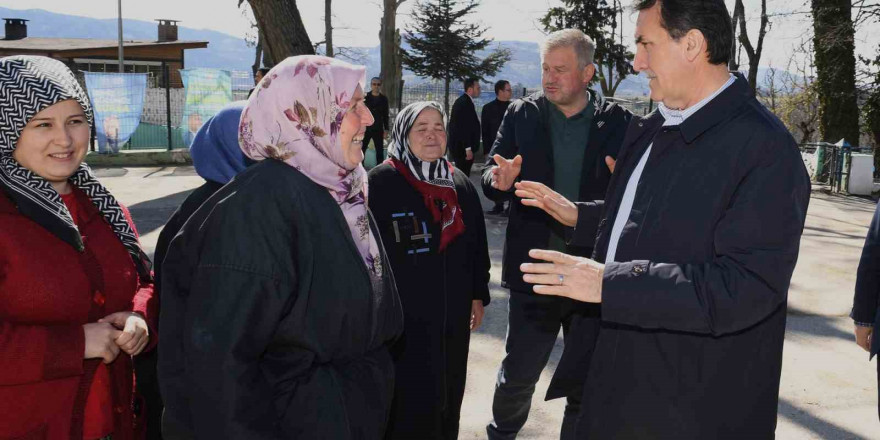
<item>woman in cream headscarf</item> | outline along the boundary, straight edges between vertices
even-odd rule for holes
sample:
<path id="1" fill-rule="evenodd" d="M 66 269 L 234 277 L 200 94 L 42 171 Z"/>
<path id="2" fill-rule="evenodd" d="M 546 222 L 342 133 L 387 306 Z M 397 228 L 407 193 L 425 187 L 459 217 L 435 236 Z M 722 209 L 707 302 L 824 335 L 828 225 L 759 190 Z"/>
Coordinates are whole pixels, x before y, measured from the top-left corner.
<path id="1" fill-rule="evenodd" d="M 366 193 L 360 138 L 373 119 L 363 102 L 364 69 L 325 57 L 304 56 L 285 59 L 267 74 L 242 111 L 239 129 L 241 149 L 257 162 L 208 199 L 192 216 L 171 244 L 163 265 L 161 329 L 168 332 L 160 343 L 159 378 L 165 405 L 162 431 L 170 437 L 378 439 L 383 435 L 393 390 L 393 365 L 387 348 L 401 331 L 401 312 L 390 271 L 365 203 Z"/>

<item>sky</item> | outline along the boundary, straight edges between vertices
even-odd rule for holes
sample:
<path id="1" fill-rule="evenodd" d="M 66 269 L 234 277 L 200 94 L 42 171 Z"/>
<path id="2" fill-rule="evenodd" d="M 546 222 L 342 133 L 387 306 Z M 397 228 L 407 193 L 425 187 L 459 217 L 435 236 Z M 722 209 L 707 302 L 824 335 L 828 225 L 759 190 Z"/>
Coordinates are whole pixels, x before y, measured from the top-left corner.
<path id="1" fill-rule="evenodd" d="M 181 26 L 200 29 L 209 29 L 243 37 L 250 31 L 249 10 L 236 8 L 237 0 L 122 0 L 123 17 L 151 21 L 158 18 L 182 20 Z M 498 40 L 510 40 L 539 42 L 545 37 L 537 20 L 551 7 L 561 5 L 560 0 L 482 0 L 471 18 L 488 27 L 486 36 Z M 768 0 L 768 11 L 772 14 L 790 14 L 772 16 L 761 65 L 786 69 L 794 47 L 810 35 L 811 24 L 808 0 Z M 379 44 L 379 29 L 382 12 L 382 0 L 332 0 L 335 46 L 375 46 Z M 29 0 L 27 8 L 45 9 L 54 12 L 98 18 L 116 18 L 118 0 L 93 0 L 74 2 L 67 0 Z M 311 41 L 324 40 L 324 0 L 298 0 L 297 4 Z M 880 23 L 862 27 L 856 37 L 857 53 L 873 57 L 880 42 Z M 750 33 L 756 37 L 761 0 L 744 0 Z M 405 28 L 411 19 L 411 12 L 417 0 L 405 0 L 398 12 L 398 27 Z M 624 18 L 624 35 L 631 46 L 636 14 L 625 13 Z M 15 9 L 23 9 L 23 0 L 0 0 L 0 6 Z M 632 0 L 623 0 L 623 5 L 628 6 Z M 730 9 L 734 1 L 726 0 Z"/>

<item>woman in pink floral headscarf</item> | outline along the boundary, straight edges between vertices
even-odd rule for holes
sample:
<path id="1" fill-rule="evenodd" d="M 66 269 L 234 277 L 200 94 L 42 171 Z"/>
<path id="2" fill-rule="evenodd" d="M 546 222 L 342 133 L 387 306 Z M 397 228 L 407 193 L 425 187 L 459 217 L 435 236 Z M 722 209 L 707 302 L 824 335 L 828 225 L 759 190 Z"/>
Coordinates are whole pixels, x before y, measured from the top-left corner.
<path id="1" fill-rule="evenodd" d="M 383 436 L 393 391 L 393 368 L 387 348 L 402 330 L 402 312 L 384 251 L 365 202 L 367 195 L 361 141 L 365 128 L 374 121 L 363 103 L 364 68 L 324 57 L 306 56 L 285 59 L 262 79 L 243 110 L 239 130 L 240 146 L 247 156 L 259 162 L 234 178 L 196 211 L 172 243 L 164 262 L 161 332 L 167 331 L 160 343 L 159 377 L 166 406 L 162 431 L 171 437 L 379 439 Z"/>

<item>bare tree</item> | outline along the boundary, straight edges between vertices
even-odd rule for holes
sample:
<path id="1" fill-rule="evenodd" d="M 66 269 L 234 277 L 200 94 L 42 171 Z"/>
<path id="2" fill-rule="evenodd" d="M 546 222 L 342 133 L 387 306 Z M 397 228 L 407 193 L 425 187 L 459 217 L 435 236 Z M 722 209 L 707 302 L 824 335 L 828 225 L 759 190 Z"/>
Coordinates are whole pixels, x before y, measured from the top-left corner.
<path id="1" fill-rule="evenodd" d="M 757 94 L 761 97 L 765 104 L 774 114 L 778 114 L 777 109 L 780 96 L 782 92 L 777 76 L 781 72 L 771 66 L 766 71 L 764 77 L 764 83 L 766 87 L 757 89 Z"/>
<path id="2" fill-rule="evenodd" d="M 296 5 L 296 0 L 248 0 L 252 10 L 262 37 L 262 48 L 272 61 L 279 61 L 291 56 L 315 53 Z"/>
<path id="3" fill-rule="evenodd" d="M 803 42 L 794 52 L 790 58 L 786 72 L 782 75 L 781 82 L 782 95 L 777 106 L 777 114 L 786 126 L 798 139 L 800 143 L 814 142 L 818 140 L 818 123 L 820 115 L 819 108 L 819 99 L 815 73 L 813 69 L 814 62 L 812 45 L 808 42 Z"/>
<path id="4" fill-rule="evenodd" d="M 384 0 L 383 16 L 380 28 L 380 45 L 381 67 L 380 79 L 382 83 L 383 91 L 392 107 L 398 107 L 400 100 L 400 91 L 402 84 L 402 74 L 401 39 L 400 32 L 396 25 L 396 19 L 398 8 L 407 0 Z"/>
<path id="5" fill-rule="evenodd" d="M 767 0 L 761 0 L 761 8 L 760 21 L 756 45 L 753 45 L 747 30 L 747 22 L 745 15 L 743 0 L 736 0 L 732 17 L 732 23 L 734 27 L 734 35 L 738 34 L 735 26 L 739 25 L 738 40 L 741 48 L 745 50 L 749 63 L 748 81 L 753 91 L 755 91 L 757 86 L 757 78 L 759 65 L 763 50 L 763 45 L 766 34 L 769 29 L 769 18 L 767 12 Z M 733 70 L 738 70 L 739 66 L 739 61 L 738 57 L 732 57 L 729 66 Z"/>
<path id="6" fill-rule="evenodd" d="M 331 0 L 325 0 L 325 55 L 329 57 L 334 57 L 334 50 L 332 36 L 333 30 L 332 23 Z"/>

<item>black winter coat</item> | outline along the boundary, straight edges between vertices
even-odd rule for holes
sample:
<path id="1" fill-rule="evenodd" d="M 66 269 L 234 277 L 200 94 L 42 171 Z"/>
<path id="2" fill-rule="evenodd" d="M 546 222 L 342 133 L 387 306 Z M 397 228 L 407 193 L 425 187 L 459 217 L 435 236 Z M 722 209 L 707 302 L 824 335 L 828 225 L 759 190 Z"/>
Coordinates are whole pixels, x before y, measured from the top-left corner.
<path id="1" fill-rule="evenodd" d="M 381 164 L 369 172 L 369 206 L 375 217 L 396 279 L 404 314 L 404 333 L 391 350 L 396 367 L 395 396 L 387 439 L 457 439 L 459 414 L 464 393 L 470 332 L 469 326 L 472 300 L 482 300 L 485 306 L 490 300 L 488 287 L 490 264 L 486 232 L 479 196 L 470 181 L 456 169 L 453 178 L 466 229 L 464 233 L 451 242 L 443 253 L 439 253 L 440 225 L 434 222 L 421 196 L 391 164 Z M 427 232 L 431 238 L 411 239 Z"/>
<path id="2" fill-rule="evenodd" d="M 606 265 L 602 291 L 601 318 L 579 326 L 578 344 L 567 344 L 553 382 L 567 382 L 570 392 L 579 389 L 578 382 L 585 380 L 578 438 L 600 439 L 773 439 L 775 430 L 789 284 L 795 265 L 809 200 L 810 182 L 795 142 L 781 122 L 756 100 L 742 77 L 679 126 L 662 127 L 663 117 L 657 112 L 633 120 L 622 147 L 603 210 L 602 203 L 581 204 L 574 241 L 593 242 L 596 219 L 601 218 L 594 259 L 604 263 L 609 244 L 609 236 L 628 181 L 642 155 L 653 141 L 653 146 L 637 188 L 632 211 L 619 240 L 615 261 Z"/>
<path id="3" fill-rule="evenodd" d="M 553 188 L 553 154 L 549 129 L 549 106 L 553 105 L 540 92 L 528 97 L 514 101 L 508 108 L 486 163 L 482 179 L 482 186 L 485 196 L 496 201 L 505 200 L 512 195 L 514 188 L 507 192 L 501 192 L 491 187 L 491 173 L 494 166 L 493 154 L 498 154 L 510 160 L 518 154 L 523 156 L 522 169 L 518 180 L 538 181 Z M 581 200 L 603 200 L 611 174 L 604 161 L 605 155 L 616 158 L 628 124 L 632 116 L 630 112 L 591 93 L 595 98 L 595 111 L 583 160 L 580 191 Z M 527 207 L 517 201 L 511 204 L 506 235 L 502 269 L 502 284 L 513 291 L 532 293 L 532 286 L 523 281 L 519 266 L 525 262 L 535 262 L 528 255 L 529 250 L 547 248 L 552 228 L 558 229 L 562 235 L 565 228 L 549 215 L 537 208 Z M 568 246 L 567 253 L 580 256 L 590 256 L 593 250 L 593 242 L 587 242 L 577 246 Z"/>
<path id="4" fill-rule="evenodd" d="M 471 148 L 474 154 L 478 153 L 481 135 L 480 122 L 478 118 L 473 100 L 466 94 L 462 94 L 454 101 L 449 118 L 447 148 L 448 146 L 449 156 L 455 163 L 464 163 L 466 155 L 466 148 Z"/>
<path id="5" fill-rule="evenodd" d="M 163 433 L 166 439 L 194 438 L 303 439 L 382 439 L 393 393 L 393 366 L 388 348 L 402 330 L 402 313 L 387 260 L 383 251 L 384 280 L 372 280 L 352 238 L 341 211 L 329 193 L 297 170 L 277 160 L 268 159 L 248 168 L 206 201 L 185 224 L 180 234 L 174 239 L 163 264 L 162 315 L 159 366 L 160 385 L 165 403 Z"/>
<path id="6" fill-rule="evenodd" d="M 181 205 L 168 220 L 159 235 L 154 254 L 154 277 L 156 285 L 154 292 L 154 297 L 161 305 L 161 287 L 162 263 L 172 240 L 195 210 L 223 185 L 217 182 L 207 180 L 204 184 L 194 190 L 187 197 Z M 144 405 L 146 409 L 146 439 L 151 440 L 161 439 L 161 419 L 163 408 L 157 377 L 157 371 L 158 349 L 141 354 L 133 358 L 136 375 L 136 384 L 139 393 L 144 399 Z"/>

